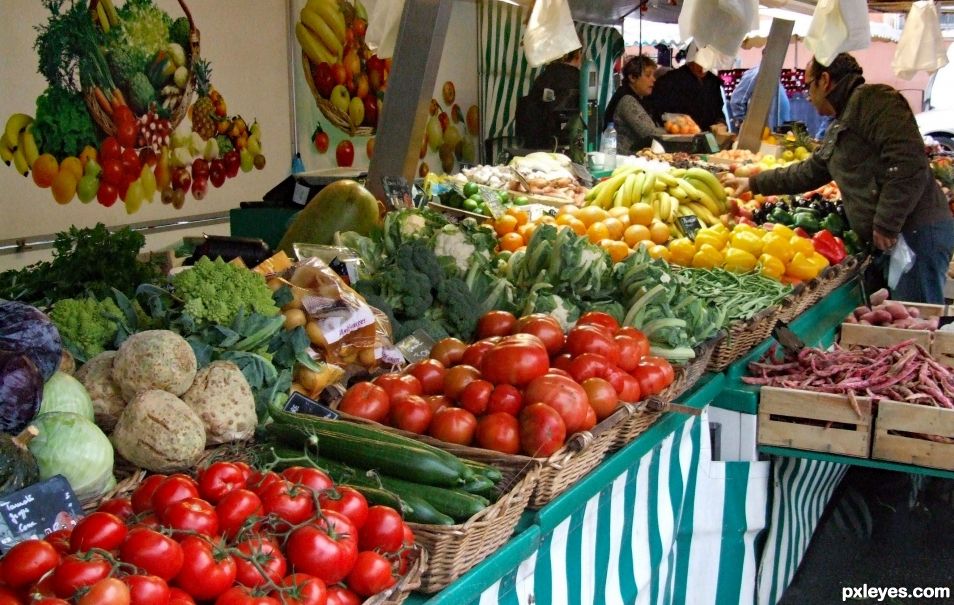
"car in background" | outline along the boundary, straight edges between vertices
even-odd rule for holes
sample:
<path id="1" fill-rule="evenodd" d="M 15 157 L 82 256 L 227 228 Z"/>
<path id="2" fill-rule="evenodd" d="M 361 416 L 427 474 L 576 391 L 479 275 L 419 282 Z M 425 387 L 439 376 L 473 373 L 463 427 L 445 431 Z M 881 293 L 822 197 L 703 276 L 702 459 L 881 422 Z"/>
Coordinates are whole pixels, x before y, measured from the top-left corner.
<path id="1" fill-rule="evenodd" d="M 954 110 L 931 110 L 915 115 L 921 135 L 929 136 L 933 139 L 942 147 L 948 151 L 954 153 Z"/>
<path id="2" fill-rule="evenodd" d="M 925 111 L 915 116 L 922 135 L 931 137 L 940 145 L 954 154 L 954 43 L 948 49 L 947 54 L 949 62 L 932 76 L 927 88 L 925 98 Z"/>

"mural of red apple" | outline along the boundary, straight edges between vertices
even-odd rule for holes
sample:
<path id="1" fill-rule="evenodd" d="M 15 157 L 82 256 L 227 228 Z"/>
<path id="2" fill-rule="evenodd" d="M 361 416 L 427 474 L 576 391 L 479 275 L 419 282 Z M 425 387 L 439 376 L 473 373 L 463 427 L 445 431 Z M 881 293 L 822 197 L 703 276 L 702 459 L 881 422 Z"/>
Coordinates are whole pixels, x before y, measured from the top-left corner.
<path id="1" fill-rule="evenodd" d="M 351 140 L 343 140 L 336 146 L 336 160 L 339 167 L 351 167 L 353 163 L 355 150 Z"/>

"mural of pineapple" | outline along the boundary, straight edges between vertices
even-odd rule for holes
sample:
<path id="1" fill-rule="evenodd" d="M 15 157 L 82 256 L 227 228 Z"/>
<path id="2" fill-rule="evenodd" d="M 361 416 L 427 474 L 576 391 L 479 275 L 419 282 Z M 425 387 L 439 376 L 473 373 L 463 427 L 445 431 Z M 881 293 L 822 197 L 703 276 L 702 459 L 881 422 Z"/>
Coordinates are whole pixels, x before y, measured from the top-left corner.
<path id="1" fill-rule="evenodd" d="M 210 80 L 211 74 L 211 68 L 207 60 L 199 59 L 194 64 L 195 81 L 198 97 L 192 108 L 192 130 L 197 133 L 205 140 L 212 138 L 216 135 L 216 126 L 214 118 L 214 106 L 210 96 L 211 84 Z"/>

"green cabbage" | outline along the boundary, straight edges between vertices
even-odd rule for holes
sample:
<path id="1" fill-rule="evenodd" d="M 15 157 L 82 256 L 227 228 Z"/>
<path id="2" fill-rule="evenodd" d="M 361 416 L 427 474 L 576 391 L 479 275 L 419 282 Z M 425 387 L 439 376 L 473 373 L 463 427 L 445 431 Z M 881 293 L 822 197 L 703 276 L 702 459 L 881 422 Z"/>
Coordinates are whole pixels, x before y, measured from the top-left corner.
<path id="1" fill-rule="evenodd" d="M 40 433 L 29 442 L 29 449 L 36 460 L 40 471 L 40 479 L 44 480 L 59 474 L 66 478 L 79 500 L 88 501 L 99 497 L 114 487 L 116 482 L 112 472 L 114 456 L 112 445 L 104 433 L 92 422 L 78 414 L 67 412 L 51 412 L 38 416 L 33 423 Z"/>
<path id="2" fill-rule="evenodd" d="M 75 413 L 91 421 L 95 418 L 91 399 L 82 383 L 73 377 L 58 370 L 44 385 L 39 414 L 55 412 L 68 412 Z"/>

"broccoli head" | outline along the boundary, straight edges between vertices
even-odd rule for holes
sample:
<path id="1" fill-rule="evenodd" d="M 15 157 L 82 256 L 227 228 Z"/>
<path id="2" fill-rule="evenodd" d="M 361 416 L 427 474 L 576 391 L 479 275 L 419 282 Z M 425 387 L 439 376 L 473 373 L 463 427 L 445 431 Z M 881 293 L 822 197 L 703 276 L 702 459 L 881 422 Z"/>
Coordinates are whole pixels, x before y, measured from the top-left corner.
<path id="1" fill-rule="evenodd" d="M 422 273 L 430 280 L 432 288 L 438 288 L 444 279 L 444 270 L 436 255 L 426 243 L 420 240 L 416 240 L 402 245 L 395 251 L 394 259 L 398 267 L 406 271 L 413 271 Z"/>
<path id="2" fill-rule="evenodd" d="M 443 320 L 451 333 L 463 339 L 469 339 L 473 334 L 479 318 L 480 309 L 473 295 L 463 280 L 456 278 L 448 278 L 442 282 L 437 291 L 437 298 L 444 306 Z"/>
<path id="3" fill-rule="evenodd" d="M 381 286 L 381 295 L 394 310 L 395 314 L 403 319 L 413 319 L 422 317 L 433 303 L 433 296 L 431 292 L 431 283 L 427 276 L 417 271 L 407 271 L 395 268 L 379 276 L 379 282 Z"/>
<path id="4" fill-rule="evenodd" d="M 69 349 L 79 361 L 83 362 L 106 350 L 111 348 L 116 337 L 122 313 L 113 300 L 107 298 L 101 301 L 91 297 L 79 299 L 71 298 L 58 300 L 54 303 L 50 312 L 50 317 Z"/>
<path id="5" fill-rule="evenodd" d="M 275 316 L 280 312 L 272 297 L 272 293 L 262 276 L 247 269 L 224 262 L 221 258 L 212 261 L 203 256 L 192 268 L 177 274 L 171 279 L 175 295 L 185 301 L 185 310 L 198 324 L 213 324 L 230 325 L 241 309 L 245 308 L 246 313 L 257 313 L 267 316 Z"/>

